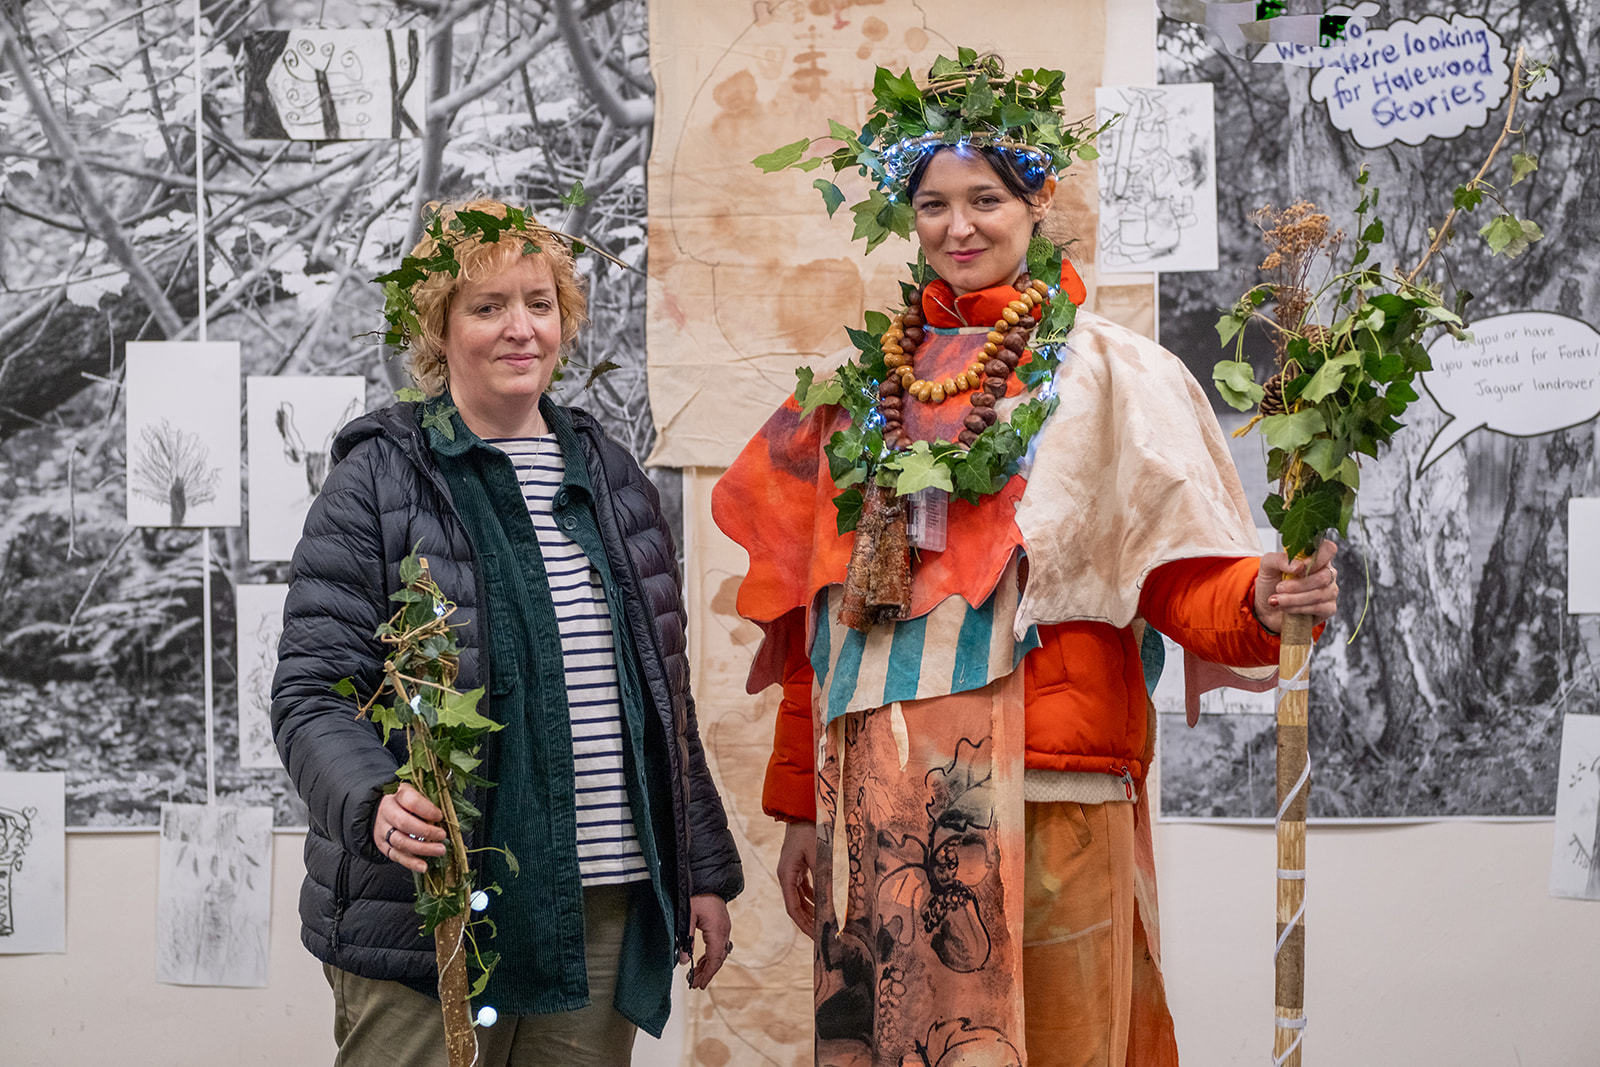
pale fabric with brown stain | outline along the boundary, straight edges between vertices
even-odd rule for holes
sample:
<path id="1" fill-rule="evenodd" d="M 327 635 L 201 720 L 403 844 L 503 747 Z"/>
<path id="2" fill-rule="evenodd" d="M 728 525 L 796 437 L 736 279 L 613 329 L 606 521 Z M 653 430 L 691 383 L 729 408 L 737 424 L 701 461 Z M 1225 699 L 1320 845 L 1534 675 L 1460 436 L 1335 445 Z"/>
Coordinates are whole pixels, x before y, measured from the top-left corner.
<path id="1" fill-rule="evenodd" d="M 1093 89 L 1101 81 L 1108 5 L 1102 0 L 1064 0 L 1007 13 L 1015 31 L 997 35 L 995 10 L 966 0 L 758 0 L 651 5 L 650 44 L 657 110 L 648 185 L 650 226 L 647 338 L 650 399 L 658 437 L 651 463 L 672 466 L 726 466 L 794 387 L 793 369 L 845 344 L 844 325 L 860 326 L 865 309 L 899 305 L 899 284 L 916 250 L 896 237 L 866 257 L 844 207 L 830 219 L 812 182 L 832 169 L 764 175 L 749 162 L 756 156 L 804 137 L 826 135 L 829 117 L 860 128 L 877 65 L 923 77 L 936 56 L 973 42 L 998 44 L 1010 70 L 1044 66 L 1065 70 L 1064 111 L 1069 117 L 1093 115 Z M 1091 263 L 1097 223 L 1096 168 L 1080 162 L 1064 177 L 1055 210 L 1061 232 L 1075 237 L 1074 262 Z M 865 180 L 848 171 L 837 178 L 851 203 L 865 195 Z"/>
<path id="2" fill-rule="evenodd" d="M 1251 514 L 1220 427 L 1201 388 L 1176 356 L 1144 337 L 1090 312 L 1080 312 L 1055 384 L 1061 403 L 1037 439 L 1037 451 L 1015 519 L 1027 545 L 1030 571 L 1015 625 L 1019 634 L 1028 626 L 1086 619 L 1127 627 L 1137 615 L 1140 588 L 1150 571 L 1173 560 L 1212 556 L 1241 557 L 1261 554 Z"/>

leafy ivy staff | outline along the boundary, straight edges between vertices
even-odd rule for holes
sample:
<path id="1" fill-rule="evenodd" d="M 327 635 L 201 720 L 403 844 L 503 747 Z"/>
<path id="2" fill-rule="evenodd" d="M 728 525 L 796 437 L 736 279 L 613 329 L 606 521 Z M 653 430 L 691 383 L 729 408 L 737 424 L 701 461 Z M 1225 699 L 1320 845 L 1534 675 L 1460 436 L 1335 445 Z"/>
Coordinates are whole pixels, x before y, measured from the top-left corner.
<path id="1" fill-rule="evenodd" d="M 842 147 L 818 153 L 843 168 L 861 165 L 877 184 L 855 218 L 870 246 L 914 225 L 924 270 L 903 285 L 904 310 L 852 333 L 859 352 L 827 378 L 802 368 L 801 386 L 744 449 L 713 494 L 715 520 L 750 556 L 737 608 L 765 630 L 748 687 L 784 687 L 763 795 L 765 811 L 788 824 L 777 870 L 789 915 L 816 943 L 816 1060 L 823 1064 L 1175 1064 L 1178 1056 L 1160 971 L 1153 856 L 1144 786 L 1154 748 L 1143 647 L 1160 630 L 1204 661 L 1240 667 L 1276 664 L 1278 628 L 1288 611 L 1329 618 L 1338 598 L 1329 544 L 1308 567 L 1260 550 L 1247 506 L 1210 406 L 1179 360 L 1149 340 L 1077 309 L 1085 289 L 1057 246 L 1037 236 L 1055 195 L 1055 170 L 1089 150 L 1094 130 L 1061 118 L 1060 71 L 1025 71 L 1008 78 L 997 60 L 965 51 L 936 63 L 925 85 L 880 68 L 863 132 L 831 123 Z M 805 141 L 756 160 L 769 169 L 807 165 Z"/>
<path id="2" fill-rule="evenodd" d="M 689 686 L 682 601 L 673 545 L 653 488 L 633 460 L 586 412 L 554 404 L 544 393 L 584 318 L 586 302 L 567 245 L 528 215 L 496 201 L 442 207 L 400 270 L 385 276 L 390 339 L 403 344 L 423 400 L 398 403 L 349 423 L 335 439 L 333 465 L 294 556 L 272 708 L 275 742 L 309 813 L 301 940 L 322 963 L 334 994 L 339 1064 L 444 1064 L 433 942 L 419 936 L 412 874 L 444 851 L 439 811 L 408 785 L 386 793 L 405 755 L 398 732 L 391 747 L 329 686 L 349 676 L 363 695 L 377 688 L 385 653 L 373 632 L 389 616 L 402 558 L 418 546 L 446 595 L 460 607 L 461 688 L 486 687 L 486 714 L 504 725 L 486 744 L 484 818 L 475 844 L 507 849 L 521 862 L 515 875 L 500 852 L 478 851 L 483 884 L 498 883 L 489 907 L 499 961 L 477 1003 L 495 1008 L 500 1021 L 478 1031 L 481 1064 L 542 1063 L 613 1065 L 628 1062 L 636 1026 L 658 1036 L 667 1018 L 674 962 L 687 961 L 698 929 L 705 950 L 690 972 L 690 985 L 703 989 L 732 948 L 726 902 L 742 889 L 742 871 L 718 792 L 707 770 Z"/>

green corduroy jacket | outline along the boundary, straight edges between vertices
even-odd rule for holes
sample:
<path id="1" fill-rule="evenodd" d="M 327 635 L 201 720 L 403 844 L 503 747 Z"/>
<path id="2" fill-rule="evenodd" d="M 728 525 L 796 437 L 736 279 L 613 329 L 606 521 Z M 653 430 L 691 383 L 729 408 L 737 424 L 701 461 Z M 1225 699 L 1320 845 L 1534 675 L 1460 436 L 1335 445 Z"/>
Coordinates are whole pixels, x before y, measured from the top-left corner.
<path id="1" fill-rule="evenodd" d="M 505 1015 L 576 1010 L 590 1002 L 585 961 L 583 896 L 577 857 L 572 741 L 559 631 L 538 541 L 509 456 L 471 433 L 458 414 L 449 414 L 447 434 L 438 419 L 428 419 L 428 440 L 472 543 L 486 593 L 490 686 L 488 714 L 505 727 L 486 744 L 485 775 L 497 783 L 487 794 L 482 841 L 492 849 L 508 848 L 520 868 L 514 876 L 501 852 L 482 852 L 484 881 L 501 887 L 486 913 L 497 929 L 487 948 L 501 957 L 479 1002 Z M 638 656 L 596 519 L 592 486 L 582 447 L 563 409 L 545 399 L 540 408 L 560 447 L 566 473 L 552 503 L 555 520 L 584 551 L 602 580 L 611 615 L 623 714 L 626 779 L 634 823 L 652 879 L 632 885 L 615 1001 L 618 1011 L 641 1028 L 658 1037 L 669 1013 L 674 952 L 671 896 L 662 882 L 658 838 L 671 839 L 664 755 L 646 750 L 645 707 Z M 451 409 L 448 395 L 428 406 L 435 413 Z"/>

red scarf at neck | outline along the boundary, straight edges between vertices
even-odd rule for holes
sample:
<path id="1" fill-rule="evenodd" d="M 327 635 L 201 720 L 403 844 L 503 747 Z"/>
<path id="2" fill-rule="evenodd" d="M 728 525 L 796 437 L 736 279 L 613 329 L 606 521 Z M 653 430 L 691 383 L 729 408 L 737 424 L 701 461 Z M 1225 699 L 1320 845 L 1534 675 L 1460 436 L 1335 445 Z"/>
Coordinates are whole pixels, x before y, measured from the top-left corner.
<path id="1" fill-rule="evenodd" d="M 935 279 L 924 290 L 922 313 L 927 324 L 937 328 L 955 328 L 965 326 L 992 326 L 1000 317 L 1007 305 L 1019 297 L 1018 290 L 1009 284 L 1002 284 L 956 296 L 952 288 L 943 279 Z M 1072 265 L 1064 261 L 1062 265 L 1062 288 L 1071 302 L 1080 306 L 1086 301 L 1086 287 Z"/>

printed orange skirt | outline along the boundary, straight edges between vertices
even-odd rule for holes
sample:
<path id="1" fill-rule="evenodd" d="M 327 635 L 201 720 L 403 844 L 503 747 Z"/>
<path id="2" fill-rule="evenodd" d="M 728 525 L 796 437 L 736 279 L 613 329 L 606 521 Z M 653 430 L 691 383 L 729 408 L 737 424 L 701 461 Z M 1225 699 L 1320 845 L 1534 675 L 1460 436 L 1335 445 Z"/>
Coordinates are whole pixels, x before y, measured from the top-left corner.
<path id="1" fill-rule="evenodd" d="M 815 963 L 816 1063 L 821 1067 L 1174 1067 L 1179 1062 L 1160 971 L 1153 856 L 1147 804 L 1023 803 L 1023 678 L 1018 670 L 974 691 L 902 703 L 837 718 L 819 741 L 818 849 L 815 876 L 818 933 Z"/>

